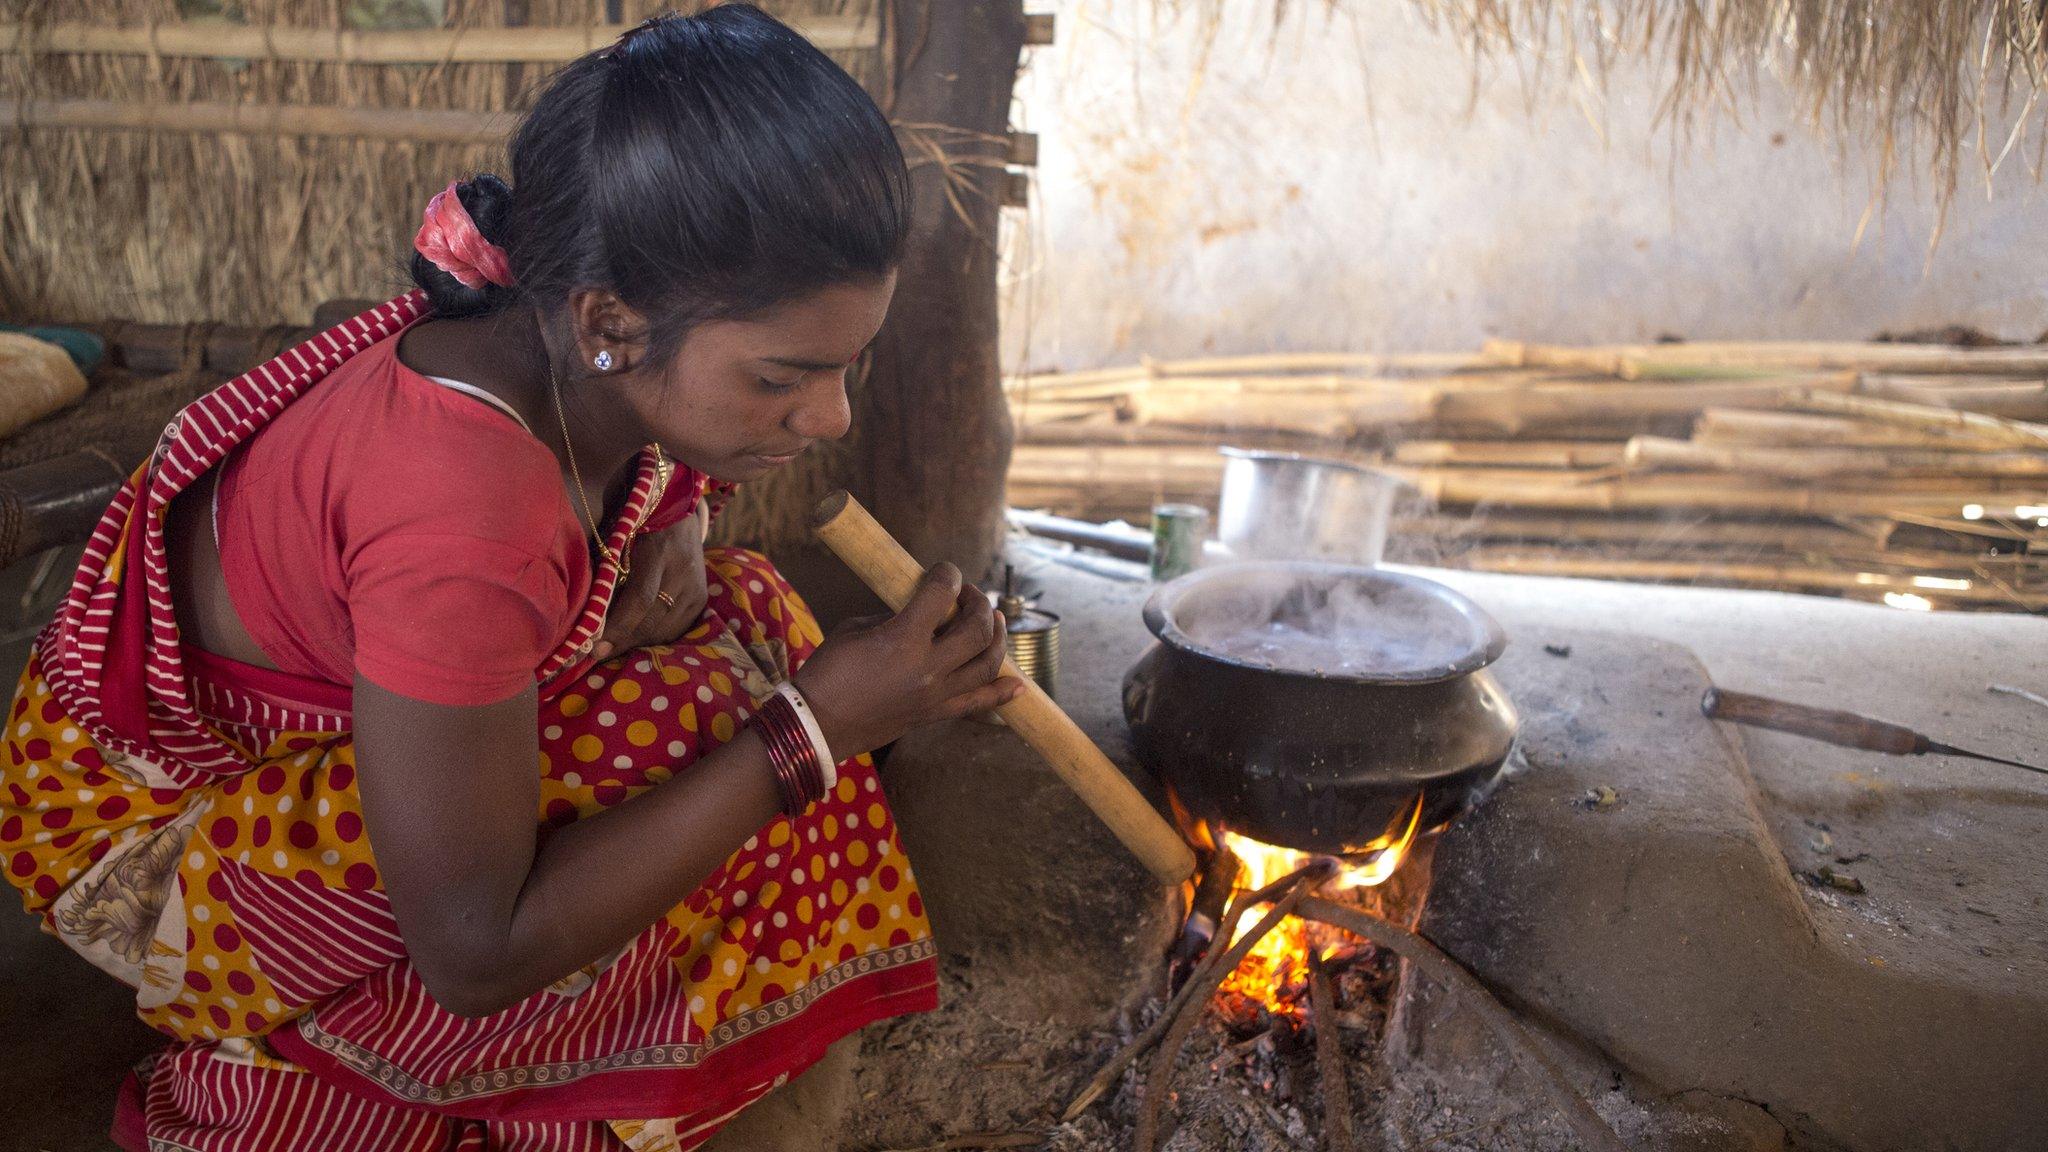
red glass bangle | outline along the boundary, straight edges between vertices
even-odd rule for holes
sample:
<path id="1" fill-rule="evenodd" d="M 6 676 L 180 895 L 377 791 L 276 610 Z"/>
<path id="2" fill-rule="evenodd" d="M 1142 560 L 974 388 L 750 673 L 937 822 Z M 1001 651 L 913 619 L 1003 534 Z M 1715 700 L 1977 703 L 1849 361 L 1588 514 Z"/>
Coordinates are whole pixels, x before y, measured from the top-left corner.
<path id="1" fill-rule="evenodd" d="M 809 803 L 815 803 L 824 797 L 824 773 L 816 749 L 803 725 L 801 717 L 787 698 L 778 693 L 774 698 L 774 708 L 794 746 L 795 758 L 802 774 L 805 791 Z"/>
<path id="2" fill-rule="evenodd" d="M 784 812 L 792 818 L 799 817 L 809 805 L 823 798 L 823 769 L 816 763 L 817 756 L 792 706 L 780 696 L 772 696 L 762 704 L 756 718 L 781 790 Z"/>

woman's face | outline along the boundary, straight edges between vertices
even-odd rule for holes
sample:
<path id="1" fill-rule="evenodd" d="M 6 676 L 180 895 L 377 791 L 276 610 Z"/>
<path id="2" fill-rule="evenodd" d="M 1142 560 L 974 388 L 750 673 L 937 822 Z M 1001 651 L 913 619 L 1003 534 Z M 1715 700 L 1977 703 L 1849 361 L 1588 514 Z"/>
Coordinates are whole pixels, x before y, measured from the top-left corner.
<path id="1" fill-rule="evenodd" d="M 894 272 L 880 278 L 825 288 L 746 319 L 706 321 L 690 331 L 660 379 L 630 392 L 629 401 L 649 436 L 674 458 L 720 481 L 753 481 L 794 460 L 815 443 L 844 436 L 852 421 L 845 382 L 849 371 L 881 327 L 896 285 Z"/>

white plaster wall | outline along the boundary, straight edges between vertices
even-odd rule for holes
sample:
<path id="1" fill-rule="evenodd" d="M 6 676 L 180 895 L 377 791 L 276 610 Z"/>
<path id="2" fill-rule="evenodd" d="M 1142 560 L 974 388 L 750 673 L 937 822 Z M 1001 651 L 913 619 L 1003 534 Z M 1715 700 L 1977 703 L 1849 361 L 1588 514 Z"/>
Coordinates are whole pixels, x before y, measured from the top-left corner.
<path id="1" fill-rule="evenodd" d="M 1031 51 L 1018 88 L 1017 123 L 1041 134 L 1041 155 L 1030 213 L 1008 213 L 1005 348 L 1012 369 L 1076 369 L 1136 359 L 1260 351 L 1464 349 L 1491 335 L 1571 343 L 1685 337 L 1860 338 L 1891 329 L 1959 322 L 2029 340 L 2048 327 L 2048 196 L 2035 182 L 2024 148 L 1987 180 L 1981 165 L 1967 171 L 1937 247 L 1928 252 L 1938 217 L 1928 181 L 1911 162 L 1877 202 L 1864 150 L 1816 134 L 1782 88 L 1766 77 L 1755 101 L 1696 122 L 1684 144 L 1654 118 L 1664 84 L 1645 66 L 1620 69 L 1603 90 L 1555 76 L 1531 98 L 1523 60 L 1497 60 L 1477 82 L 1462 44 L 1426 26 L 1405 0 L 1342 0 L 1334 16 L 1320 0 L 1296 0 L 1276 32 L 1269 0 L 1214 0 L 1224 18 L 1205 54 L 1196 0 L 1175 7 L 1150 0 L 1035 0 L 1058 14 L 1058 44 Z"/>

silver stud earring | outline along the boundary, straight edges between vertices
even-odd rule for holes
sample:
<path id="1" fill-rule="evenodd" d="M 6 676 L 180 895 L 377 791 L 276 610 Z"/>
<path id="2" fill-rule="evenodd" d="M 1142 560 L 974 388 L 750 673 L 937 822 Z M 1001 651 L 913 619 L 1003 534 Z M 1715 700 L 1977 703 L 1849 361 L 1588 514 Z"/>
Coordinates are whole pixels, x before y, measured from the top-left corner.
<path id="1" fill-rule="evenodd" d="M 598 371 L 608 371 L 612 368 L 614 361 L 612 355 L 608 350 L 597 352 L 593 362 Z"/>

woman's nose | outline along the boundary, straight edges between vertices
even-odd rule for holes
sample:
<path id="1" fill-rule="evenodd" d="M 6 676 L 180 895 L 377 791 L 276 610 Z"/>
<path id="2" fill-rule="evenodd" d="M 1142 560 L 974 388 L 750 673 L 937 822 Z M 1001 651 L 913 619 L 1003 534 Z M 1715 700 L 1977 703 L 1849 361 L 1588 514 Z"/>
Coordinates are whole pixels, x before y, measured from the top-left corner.
<path id="1" fill-rule="evenodd" d="M 828 378 L 818 386 L 803 390 L 803 397 L 787 419 L 786 426 L 793 432 L 809 440 L 829 441 L 838 439 L 848 432 L 851 422 L 850 404 L 843 375 Z"/>

